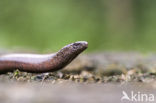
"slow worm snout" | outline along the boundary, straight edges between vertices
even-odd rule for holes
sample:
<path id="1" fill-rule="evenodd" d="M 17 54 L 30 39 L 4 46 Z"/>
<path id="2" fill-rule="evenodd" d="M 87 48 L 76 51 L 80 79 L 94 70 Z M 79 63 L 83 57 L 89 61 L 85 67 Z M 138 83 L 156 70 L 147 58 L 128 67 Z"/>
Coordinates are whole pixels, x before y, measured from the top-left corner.
<path id="1" fill-rule="evenodd" d="M 12 72 L 13 71 L 16 69 L 20 69 L 18 70 L 28 72 L 34 73 L 38 73 L 51 72 L 56 71 L 60 69 L 61 69 L 67 65 L 82 52 L 88 47 L 88 43 L 84 41 L 79 41 L 68 45 L 64 47 L 60 50 L 57 52 L 53 54 L 47 54 L 43 55 L 35 54 L 9 54 L 0 56 L 0 73 Z"/>

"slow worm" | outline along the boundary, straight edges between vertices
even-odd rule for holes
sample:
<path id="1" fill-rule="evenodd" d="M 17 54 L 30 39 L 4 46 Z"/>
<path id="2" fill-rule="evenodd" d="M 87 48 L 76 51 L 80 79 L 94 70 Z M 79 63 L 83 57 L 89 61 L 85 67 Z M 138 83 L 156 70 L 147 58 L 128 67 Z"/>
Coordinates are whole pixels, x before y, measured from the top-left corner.
<path id="1" fill-rule="evenodd" d="M 53 54 L 47 54 L 43 55 L 37 54 L 8 54 L 0 56 L 0 73 L 12 72 L 13 71 L 17 69 L 21 71 L 33 73 L 40 73 L 51 72 L 56 71 L 61 69 L 67 65 L 82 52 L 88 47 L 88 43 L 84 41 L 79 41 L 68 45 L 64 47 L 60 50 L 57 52 Z"/>

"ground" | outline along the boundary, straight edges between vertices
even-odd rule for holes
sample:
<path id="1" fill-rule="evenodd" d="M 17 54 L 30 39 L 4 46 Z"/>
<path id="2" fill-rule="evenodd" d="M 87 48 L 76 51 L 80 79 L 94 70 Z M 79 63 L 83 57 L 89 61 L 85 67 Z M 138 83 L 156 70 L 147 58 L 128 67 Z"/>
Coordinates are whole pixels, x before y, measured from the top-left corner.
<path id="1" fill-rule="evenodd" d="M 129 53 L 122 52 L 108 53 L 104 53 L 93 53 L 81 55 L 69 65 L 65 68 L 61 70 L 56 72 L 37 74 L 22 72 L 18 71 L 18 69 L 12 73 L 8 72 L 10 73 L 0 75 L 0 100 L 4 103 L 31 103 L 29 102 L 38 103 L 52 103 L 50 102 L 57 103 L 71 103 L 75 102 L 77 103 L 81 102 L 90 103 L 105 103 L 103 102 L 112 103 L 116 102 L 119 103 L 123 102 L 130 103 L 130 101 L 126 100 L 121 102 L 121 97 L 123 96 L 122 92 L 124 91 L 129 95 L 133 90 L 137 95 L 138 91 L 140 94 L 143 93 L 156 95 L 155 88 L 156 90 L 156 55 L 152 54 L 147 54 L 128 52 Z M 144 100 L 143 102 L 150 102 Z"/>

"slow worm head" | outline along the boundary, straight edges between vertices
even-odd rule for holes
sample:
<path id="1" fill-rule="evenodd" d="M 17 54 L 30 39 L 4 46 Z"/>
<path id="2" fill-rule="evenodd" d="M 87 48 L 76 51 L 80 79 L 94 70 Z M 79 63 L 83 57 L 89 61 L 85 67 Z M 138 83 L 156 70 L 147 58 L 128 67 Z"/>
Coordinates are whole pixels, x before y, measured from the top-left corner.
<path id="1" fill-rule="evenodd" d="M 82 52 L 88 47 L 88 43 L 85 41 L 79 41 L 68 45 L 64 47 L 60 50 L 57 52 L 53 54 L 47 54 L 43 55 L 35 54 L 9 54 L 0 56 L 0 73 L 4 73 L 14 71 L 15 69 L 19 69 L 21 71 L 29 72 L 34 73 L 38 73 L 51 72 L 56 71 L 60 69 L 61 69 L 67 65 Z"/>

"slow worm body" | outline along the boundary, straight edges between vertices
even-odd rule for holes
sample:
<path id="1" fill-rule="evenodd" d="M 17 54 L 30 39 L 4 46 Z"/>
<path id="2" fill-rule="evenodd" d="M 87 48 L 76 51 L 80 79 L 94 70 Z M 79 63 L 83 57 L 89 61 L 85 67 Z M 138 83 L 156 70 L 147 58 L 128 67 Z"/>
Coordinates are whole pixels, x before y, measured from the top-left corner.
<path id="1" fill-rule="evenodd" d="M 67 65 L 82 52 L 88 47 L 88 43 L 84 41 L 80 41 L 68 45 L 64 47 L 60 50 L 57 52 L 53 54 L 47 54 L 43 55 L 35 54 L 9 54 L 0 56 L 0 73 L 12 72 L 13 71 L 16 69 L 20 70 L 21 71 L 35 73 L 40 73 L 51 72 L 56 71 L 61 69 Z"/>

